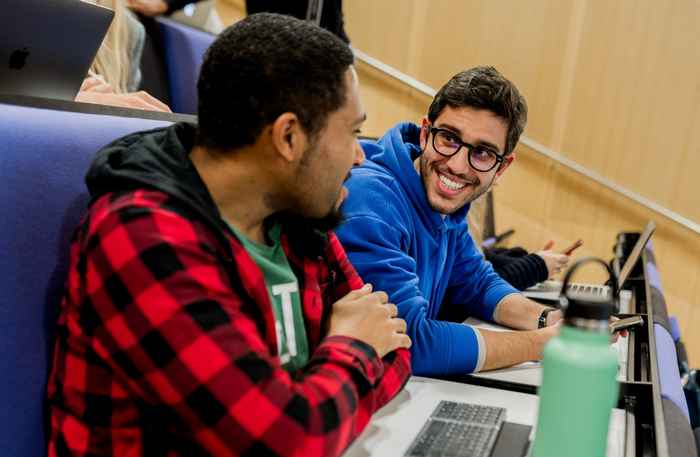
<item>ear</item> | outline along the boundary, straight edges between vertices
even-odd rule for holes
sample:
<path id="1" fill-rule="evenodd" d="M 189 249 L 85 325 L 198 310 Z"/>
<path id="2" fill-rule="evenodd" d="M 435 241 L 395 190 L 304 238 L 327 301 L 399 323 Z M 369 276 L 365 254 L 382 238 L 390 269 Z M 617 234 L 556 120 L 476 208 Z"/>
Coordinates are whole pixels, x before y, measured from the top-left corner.
<path id="1" fill-rule="evenodd" d="M 429 133 L 430 123 L 427 117 L 423 117 L 421 122 L 420 133 L 420 147 L 421 151 L 425 150 L 427 144 Z"/>
<path id="2" fill-rule="evenodd" d="M 270 132 L 272 145 L 279 156 L 284 160 L 291 163 L 300 160 L 307 146 L 308 138 L 296 114 L 290 112 L 286 112 L 282 114 L 272 123 Z"/>
<path id="3" fill-rule="evenodd" d="M 516 157 L 516 154 L 517 153 L 513 152 L 506 157 L 505 157 L 503 162 L 501 164 L 496 173 L 494 184 L 496 184 L 500 178 L 501 176 L 510 165 L 515 161 Z"/>

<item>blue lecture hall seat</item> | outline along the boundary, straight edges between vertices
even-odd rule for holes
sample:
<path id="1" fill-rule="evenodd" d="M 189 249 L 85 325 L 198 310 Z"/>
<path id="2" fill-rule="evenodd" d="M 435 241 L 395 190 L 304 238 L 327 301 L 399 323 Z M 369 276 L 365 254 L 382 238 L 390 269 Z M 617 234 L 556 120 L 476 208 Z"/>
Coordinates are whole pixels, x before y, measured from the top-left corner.
<path id="1" fill-rule="evenodd" d="M 0 371 L 0 454 L 4 457 L 36 457 L 46 455 L 46 417 L 44 401 L 47 372 L 50 363 L 53 327 L 66 273 L 67 249 L 72 232 L 86 207 L 87 199 L 84 182 L 84 175 L 94 153 L 102 146 L 127 133 L 169 125 L 169 121 L 65 111 L 0 103 L 0 177 L 3 183 L 2 214 L 3 222 L 0 226 Z"/>
<path id="2" fill-rule="evenodd" d="M 173 112 L 191 114 L 195 114 L 197 110 L 197 93 L 196 86 L 204 54 L 207 49 L 215 39 L 215 35 L 187 26 L 165 18 L 157 18 L 162 33 L 170 90 L 171 108 Z"/>

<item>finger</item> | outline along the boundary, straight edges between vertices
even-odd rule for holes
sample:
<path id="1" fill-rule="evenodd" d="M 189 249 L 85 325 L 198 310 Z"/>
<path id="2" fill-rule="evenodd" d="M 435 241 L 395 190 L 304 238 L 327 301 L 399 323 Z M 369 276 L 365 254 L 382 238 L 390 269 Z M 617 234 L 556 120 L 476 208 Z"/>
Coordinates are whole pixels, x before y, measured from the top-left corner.
<path id="1" fill-rule="evenodd" d="M 343 299 L 347 299 L 354 300 L 361 297 L 368 295 L 372 292 L 373 287 L 371 283 L 365 283 L 361 288 L 355 289 L 348 293 Z"/>
<path id="2" fill-rule="evenodd" d="M 385 305 L 389 312 L 389 317 L 392 318 L 396 317 L 398 314 L 398 309 L 396 305 L 392 303 L 388 303 Z"/>
<path id="3" fill-rule="evenodd" d="M 85 78 L 79 90 L 82 91 L 87 91 L 91 88 L 95 86 L 100 84 L 100 81 L 93 77 L 89 77 Z"/>
<path id="4" fill-rule="evenodd" d="M 393 323 L 395 327 L 395 331 L 398 333 L 406 333 L 407 329 L 407 325 L 406 320 L 398 318 L 394 318 L 396 319 L 392 319 L 392 323 Z"/>
<path id="5" fill-rule="evenodd" d="M 573 252 L 573 251 L 577 249 L 581 246 L 583 245 L 583 241 L 581 239 L 577 240 L 573 243 L 573 244 L 563 251 L 563 254 L 570 256 Z"/>
<path id="6" fill-rule="evenodd" d="M 383 291 L 377 291 L 372 293 L 372 295 L 373 299 L 377 300 L 379 304 L 384 304 L 388 303 L 388 295 Z"/>
<path id="7" fill-rule="evenodd" d="M 152 106 L 139 97 L 134 94 L 125 94 L 124 99 L 127 106 L 131 108 L 145 110 L 151 110 Z"/>
<path id="8" fill-rule="evenodd" d="M 555 243 L 553 240 L 549 240 L 545 245 L 543 249 L 545 251 L 552 249 Z"/>
<path id="9" fill-rule="evenodd" d="M 412 342 L 409 336 L 404 333 L 395 333 L 392 338 L 393 346 L 393 350 L 400 348 L 407 348 L 405 349 L 411 348 Z"/>
<path id="10" fill-rule="evenodd" d="M 149 95 L 150 99 L 150 102 L 157 107 L 160 111 L 167 112 L 172 112 L 168 105 L 162 102 L 156 98 Z"/>
<path id="11" fill-rule="evenodd" d="M 99 83 L 88 89 L 93 92 L 104 93 L 112 93 L 114 92 L 112 88 L 112 86 L 107 83 Z"/>
<path id="12" fill-rule="evenodd" d="M 144 91 L 140 91 L 136 93 L 136 95 L 150 105 L 155 107 L 155 110 L 169 112 L 171 112 L 168 106 L 146 92 Z"/>
<path id="13" fill-rule="evenodd" d="M 161 111 L 159 107 L 150 103 L 150 102 L 139 97 L 134 97 L 134 94 L 128 94 L 127 97 L 132 105 L 133 108 L 151 111 Z"/>

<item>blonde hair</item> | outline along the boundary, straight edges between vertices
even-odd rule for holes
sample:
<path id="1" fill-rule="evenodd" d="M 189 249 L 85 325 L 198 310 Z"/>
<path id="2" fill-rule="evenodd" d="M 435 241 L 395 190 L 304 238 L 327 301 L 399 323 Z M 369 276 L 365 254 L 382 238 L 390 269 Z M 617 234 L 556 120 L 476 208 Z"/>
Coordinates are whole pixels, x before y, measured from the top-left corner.
<path id="1" fill-rule="evenodd" d="M 128 92 L 127 86 L 130 74 L 131 64 L 128 51 L 129 47 L 129 35 L 126 6 L 122 0 L 89 0 L 92 3 L 115 10 L 114 18 L 90 69 L 91 71 L 100 75 L 111 85 L 115 93 L 124 93 Z"/>

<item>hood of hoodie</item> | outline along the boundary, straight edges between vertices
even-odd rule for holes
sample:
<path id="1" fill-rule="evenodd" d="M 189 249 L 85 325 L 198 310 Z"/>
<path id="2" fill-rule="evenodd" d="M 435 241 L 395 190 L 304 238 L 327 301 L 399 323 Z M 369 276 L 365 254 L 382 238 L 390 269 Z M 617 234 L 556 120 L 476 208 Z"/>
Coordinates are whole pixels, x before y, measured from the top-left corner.
<path id="1" fill-rule="evenodd" d="M 443 225 L 448 229 L 454 228 L 465 223 L 465 219 L 470 205 L 466 205 L 454 213 L 445 217 L 430 206 L 421 176 L 414 167 L 413 161 L 422 153 L 420 146 L 420 127 L 413 123 L 407 122 L 398 124 L 389 130 L 376 142 L 363 142 L 363 149 L 368 160 L 367 166 L 377 166 L 387 168 L 396 179 L 398 183 L 410 198 L 417 213 L 425 225 L 437 229 Z"/>
<path id="2" fill-rule="evenodd" d="M 92 201 L 107 193 L 125 191 L 146 187 L 161 191 L 177 199 L 190 211 L 196 214 L 209 224 L 221 230 L 223 226 L 218 209 L 189 157 L 189 153 L 193 147 L 196 133 L 196 126 L 188 123 L 179 123 L 166 127 L 143 132 L 137 132 L 121 138 L 108 145 L 97 153 L 86 176 L 86 182 Z"/>
<path id="3" fill-rule="evenodd" d="M 163 192 L 177 199 L 188 212 L 210 226 L 227 246 L 224 233 L 232 233 L 221 217 L 220 213 L 209 191 L 189 157 L 190 152 L 195 144 L 196 125 L 187 123 L 179 123 L 166 127 L 132 134 L 121 138 L 108 145 L 97 153 L 86 176 L 86 182 L 92 201 L 107 193 L 133 190 L 146 187 Z M 281 223 L 290 243 L 300 255 L 319 256 L 327 240 L 326 234 L 315 230 L 308 220 L 300 216 L 280 213 L 268 218 L 265 224 Z"/>

